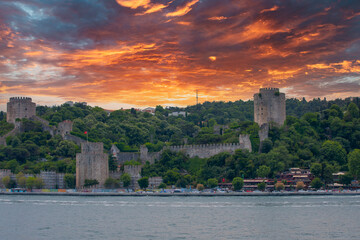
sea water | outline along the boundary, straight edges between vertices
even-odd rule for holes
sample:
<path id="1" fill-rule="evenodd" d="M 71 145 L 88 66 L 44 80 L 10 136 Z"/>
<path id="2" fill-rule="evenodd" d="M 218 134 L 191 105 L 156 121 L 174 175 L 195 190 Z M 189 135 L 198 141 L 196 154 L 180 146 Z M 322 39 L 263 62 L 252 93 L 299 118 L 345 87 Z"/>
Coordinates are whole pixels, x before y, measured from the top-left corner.
<path id="1" fill-rule="evenodd" d="M 303 239 L 325 240 L 330 239 L 360 239 L 360 196 L 305 196 L 219 197 L 150 197 L 127 197 L 123 196 L 111 197 L 65 196 L 34 196 L 0 195 L 0 239 L 68 239 L 205 239 L 272 239 L 276 240 Z"/>

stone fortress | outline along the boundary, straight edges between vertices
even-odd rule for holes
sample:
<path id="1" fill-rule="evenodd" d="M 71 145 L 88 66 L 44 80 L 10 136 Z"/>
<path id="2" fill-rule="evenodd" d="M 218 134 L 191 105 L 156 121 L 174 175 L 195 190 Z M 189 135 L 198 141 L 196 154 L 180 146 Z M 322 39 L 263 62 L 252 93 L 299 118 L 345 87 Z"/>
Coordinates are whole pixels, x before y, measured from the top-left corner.
<path id="1" fill-rule="evenodd" d="M 103 143 L 99 142 L 95 143 L 91 142 L 81 143 L 81 153 L 76 153 L 76 187 L 79 188 L 83 187 L 86 179 L 94 179 L 98 180 L 100 187 L 104 187 L 105 181 L 109 176 L 108 154 L 104 153 L 103 148 Z"/>
<path id="2" fill-rule="evenodd" d="M 277 123 L 280 127 L 284 122 L 286 117 L 286 113 L 285 94 L 279 92 L 279 88 L 261 88 L 259 93 L 254 94 L 254 120 L 260 127 L 264 124 L 268 124 L 272 122 Z"/>
<path id="3" fill-rule="evenodd" d="M 249 134 L 239 134 L 239 143 L 214 144 L 167 146 L 163 148 L 160 152 L 149 152 L 145 145 L 140 147 L 140 152 L 122 152 L 113 144 L 110 150 L 110 154 L 119 166 L 124 165 L 124 171 L 109 172 L 108 158 L 108 154 L 103 152 L 103 143 L 92 143 L 75 136 L 71 134 L 73 122 L 69 120 L 65 120 L 56 127 L 49 126 L 48 122 L 40 117 L 36 116 L 36 104 L 32 102 L 31 98 L 17 97 L 12 97 L 7 105 L 7 121 L 15 124 L 15 128 L 10 132 L 0 138 L 0 144 L 6 145 L 5 137 L 21 133 L 21 122 L 17 122 L 16 119 L 27 118 L 41 122 L 42 126 L 45 131 L 49 131 L 52 135 L 56 134 L 61 135 L 63 139 L 72 141 L 81 146 L 81 153 L 76 154 L 76 188 L 83 188 L 85 179 L 95 179 L 99 181 L 98 187 L 103 187 L 106 179 L 109 177 L 119 178 L 125 172 L 130 174 L 132 179 L 131 187 L 136 187 L 141 171 L 141 165 L 137 166 L 125 165 L 126 161 L 137 160 L 144 164 L 148 161 L 151 165 L 160 158 L 162 152 L 167 149 L 176 152 L 182 152 L 190 157 L 194 157 L 207 158 L 222 152 L 228 152 L 232 154 L 238 149 L 245 149 L 251 152 L 252 148 Z M 285 94 L 279 92 L 279 88 L 261 88 L 259 93 L 254 95 L 254 120 L 259 124 L 260 128 L 259 133 L 260 143 L 268 137 L 269 125 L 273 123 L 283 125 L 286 116 L 285 103 Z M 41 175 L 46 186 L 64 186 L 59 183 L 59 179 L 64 179 L 62 174 L 51 172 L 43 172 Z M 153 182 L 160 183 L 161 179 L 155 177 Z M 222 132 L 215 129 L 218 135 Z M 221 126 L 221 129 L 226 129 L 226 126 Z M 152 179 L 149 180 L 151 186 Z"/>
<path id="4" fill-rule="evenodd" d="M 32 102 L 32 99 L 27 97 L 12 97 L 8 103 L 7 104 L 7 122 L 14 123 L 15 123 L 16 119 L 29 118 L 30 118 L 36 115 L 36 104 Z"/>

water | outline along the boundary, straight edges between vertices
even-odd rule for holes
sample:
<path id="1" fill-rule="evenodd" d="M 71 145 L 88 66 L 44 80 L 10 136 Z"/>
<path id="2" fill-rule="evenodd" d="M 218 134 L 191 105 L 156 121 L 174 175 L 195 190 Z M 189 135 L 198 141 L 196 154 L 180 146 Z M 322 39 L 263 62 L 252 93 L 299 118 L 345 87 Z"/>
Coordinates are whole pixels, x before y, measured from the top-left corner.
<path id="1" fill-rule="evenodd" d="M 82 197 L 60 196 L 16 196 L 0 195 L 0 239 L 78 239 L 246 239 L 274 239 L 278 240 L 299 239 L 342 239 L 360 239 L 360 196 L 302 196 L 280 197 Z"/>

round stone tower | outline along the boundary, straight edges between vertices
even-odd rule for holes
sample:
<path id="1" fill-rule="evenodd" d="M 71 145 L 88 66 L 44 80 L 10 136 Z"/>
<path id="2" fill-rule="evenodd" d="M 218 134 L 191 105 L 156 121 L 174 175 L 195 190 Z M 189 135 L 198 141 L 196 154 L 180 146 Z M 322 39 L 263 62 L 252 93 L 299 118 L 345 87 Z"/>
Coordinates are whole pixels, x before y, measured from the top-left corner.
<path id="1" fill-rule="evenodd" d="M 278 88 L 261 88 L 259 93 L 254 94 L 254 121 L 258 123 L 260 127 L 264 124 L 271 123 L 269 122 L 274 122 L 281 126 L 284 122 L 286 117 L 285 93 L 280 93 Z"/>
<path id="2" fill-rule="evenodd" d="M 27 97 L 12 97 L 8 103 L 7 104 L 7 122 L 14 123 L 18 117 L 19 119 L 26 118 L 30 118 L 36 115 L 36 104 L 32 102 L 32 99 Z"/>

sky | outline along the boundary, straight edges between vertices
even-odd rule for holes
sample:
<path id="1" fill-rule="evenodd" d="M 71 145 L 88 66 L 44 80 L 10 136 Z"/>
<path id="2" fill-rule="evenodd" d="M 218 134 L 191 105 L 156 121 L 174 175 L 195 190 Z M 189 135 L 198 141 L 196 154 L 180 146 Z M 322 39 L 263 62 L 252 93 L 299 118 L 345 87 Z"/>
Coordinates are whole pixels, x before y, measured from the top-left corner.
<path id="1" fill-rule="evenodd" d="M 199 95 L 199 102 L 248 100 L 262 87 L 276 87 L 288 97 L 323 98 L 331 99 L 359 96 L 360 84 L 360 0 L 159 0 L 0 0 L 0 110 L 6 110 L 6 103 L 11 96 L 30 96 L 38 105 L 59 105 L 67 101 L 81 101 L 108 109 L 156 106 L 186 106 L 196 104 L 196 89 Z"/>

